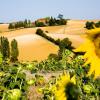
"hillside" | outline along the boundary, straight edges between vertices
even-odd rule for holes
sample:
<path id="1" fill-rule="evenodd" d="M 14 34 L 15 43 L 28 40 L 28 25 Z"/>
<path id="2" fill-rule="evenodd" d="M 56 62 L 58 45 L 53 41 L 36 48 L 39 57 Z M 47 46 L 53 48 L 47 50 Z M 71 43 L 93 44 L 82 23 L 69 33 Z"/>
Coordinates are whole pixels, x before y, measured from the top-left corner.
<path id="1" fill-rule="evenodd" d="M 0 33 L 3 32 L 8 31 L 8 24 L 0 24 Z"/>
<path id="2" fill-rule="evenodd" d="M 9 30 L 7 29 L 8 25 L 6 24 L 2 25 L 0 25 L 0 29 L 2 32 L 0 35 L 1 36 L 3 36 L 8 37 L 8 38 L 10 41 L 15 38 L 18 42 L 20 55 L 19 56 L 19 60 L 28 61 L 36 60 L 40 61 L 46 59 L 49 54 L 52 53 L 57 53 L 57 52 L 59 48 L 55 45 L 41 37 L 36 35 L 35 33 L 37 28 L 31 28 L 21 29 L 13 31 L 7 32 Z M 74 47 L 78 47 L 83 41 L 83 38 L 80 36 L 85 33 L 86 29 L 84 29 L 84 27 L 86 20 L 69 20 L 67 25 L 61 26 L 42 27 L 40 28 L 44 30 L 44 31 L 48 31 L 48 33 L 47 34 L 52 37 L 56 39 L 58 38 L 62 39 L 66 37 L 68 37 L 72 42 Z"/>

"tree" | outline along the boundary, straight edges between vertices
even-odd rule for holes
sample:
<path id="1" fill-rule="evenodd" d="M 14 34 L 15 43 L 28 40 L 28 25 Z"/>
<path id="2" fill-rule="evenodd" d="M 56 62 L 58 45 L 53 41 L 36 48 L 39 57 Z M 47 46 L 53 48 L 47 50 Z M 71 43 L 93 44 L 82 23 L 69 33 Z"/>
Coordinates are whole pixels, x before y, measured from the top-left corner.
<path id="1" fill-rule="evenodd" d="M 87 21 L 86 24 L 85 28 L 90 29 L 94 29 L 95 24 L 96 23 Z"/>
<path id="2" fill-rule="evenodd" d="M 31 27 L 32 25 L 30 20 L 28 20 L 28 27 Z"/>
<path id="3" fill-rule="evenodd" d="M 46 23 L 42 22 L 35 21 L 35 26 L 38 27 L 44 27 L 46 25 L 44 24 Z"/>
<path id="4" fill-rule="evenodd" d="M 95 25 L 98 29 L 100 26 L 100 22 L 99 20 L 96 24 L 95 22 Z"/>
<path id="5" fill-rule="evenodd" d="M 56 19 L 52 17 L 51 17 L 49 21 L 49 26 L 54 26 L 56 21 Z"/>
<path id="6" fill-rule="evenodd" d="M 64 39 L 60 41 L 59 45 L 59 49 L 58 54 L 60 60 L 62 58 L 62 54 L 65 49 L 71 50 L 72 52 L 73 46 L 72 48 L 72 43 L 68 38 L 64 38 Z"/>
<path id="7" fill-rule="evenodd" d="M 44 33 L 42 29 L 37 29 L 36 34 L 43 35 Z"/>
<path id="8" fill-rule="evenodd" d="M 61 25 L 66 25 L 67 22 L 66 19 L 63 19 L 63 15 L 59 15 L 58 18 L 60 19 L 58 19 L 51 17 L 49 20 L 49 22 L 48 20 L 46 24 L 50 26 Z"/>
<path id="9" fill-rule="evenodd" d="M 10 29 L 14 29 L 15 28 L 13 24 L 14 23 L 10 23 L 8 28 Z"/>
<path id="10" fill-rule="evenodd" d="M 7 38 L 3 37 L 0 38 L 1 44 L 1 52 L 3 56 L 3 59 L 9 58 L 10 56 L 10 51 L 9 42 Z"/>
<path id="11" fill-rule="evenodd" d="M 27 28 L 28 24 L 27 18 L 26 20 L 25 18 L 24 24 L 24 28 Z"/>
<path id="12" fill-rule="evenodd" d="M 15 23 L 15 28 L 19 28 L 19 23 L 17 23 L 19 22 Z"/>
<path id="13" fill-rule="evenodd" d="M 18 58 L 19 54 L 17 41 L 14 39 L 11 41 L 11 61 L 14 62 L 18 60 Z"/>
<path id="14" fill-rule="evenodd" d="M 66 49 L 72 50 L 73 46 L 72 48 L 72 42 L 67 38 L 63 38 L 65 39 L 61 40 L 59 47 L 62 48 L 68 48 Z"/>

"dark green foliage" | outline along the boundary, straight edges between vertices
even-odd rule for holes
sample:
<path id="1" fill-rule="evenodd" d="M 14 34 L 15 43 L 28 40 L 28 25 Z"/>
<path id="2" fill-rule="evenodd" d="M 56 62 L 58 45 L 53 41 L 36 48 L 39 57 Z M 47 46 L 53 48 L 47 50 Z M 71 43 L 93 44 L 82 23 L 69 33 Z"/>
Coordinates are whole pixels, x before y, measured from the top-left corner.
<path id="1" fill-rule="evenodd" d="M 24 28 L 27 28 L 28 27 L 28 23 L 27 19 L 25 19 L 24 24 Z"/>
<path id="2" fill-rule="evenodd" d="M 21 99 L 24 95 L 27 99 L 26 94 L 26 93 L 28 86 L 26 80 L 26 75 L 22 72 L 21 71 L 23 70 L 21 65 L 17 63 L 15 64 L 18 66 L 11 65 L 13 64 L 7 64 L 6 61 L 4 65 L 3 63 L 1 67 L 0 65 L 0 72 L 3 72 L 3 74 L 4 75 L 0 76 L 0 100 L 2 100 L 4 95 L 4 93 L 5 93 L 9 90 L 18 89 L 22 92 L 21 97 Z M 9 98 L 5 99 L 3 100 L 9 100 L 7 99 Z M 25 100 L 27 100 L 26 98 Z"/>
<path id="3" fill-rule="evenodd" d="M 10 50 L 9 42 L 8 39 L 6 37 L 2 37 L 0 38 L 0 51 L 2 55 L 4 60 L 7 60 L 7 58 L 10 58 L 11 57 L 11 61 L 17 61 L 18 60 L 19 51 L 18 51 L 18 45 L 17 45 L 17 41 L 14 39 L 11 41 L 11 50 Z M 11 52 L 10 52 L 11 51 Z"/>
<path id="4" fill-rule="evenodd" d="M 48 24 L 49 26 L 62 25 L 66 25 L 67 21 L 66 20 L 62 18 L 58 19 L 51 17 L 49 20 Z"/>
<path id="5" fill-rule="evenodd" d="M 28 25 L 29 29 L 31 27 L 33 27 L 31 20 L 28 20 Z"/>
<path id="6" fill-rule="evenodd" d="M 3 59 L 9 58 L 10 56 L 10 51 L 9 42 L 7 38 L 5 37 L 1 37 L 0 40 L 0 44 L 1 42 L 0 46 L 1 46 L 0 50 L 3 56 Z"/>
<path id="7" fill-rule="evenodd" d="M 46 35 L 43 31 L 44 30 L 38 29 L 37 28 L 36 34 L 37 34 L 43 37 L 52 42 L 56 44 L 56 40 L 55 40 L 52 38 Z"/>
<path id="8" fill-rule="evenodd" d="M 10 23 L 8 28 L 11 29 L 15 29 L 26 28 L 30 28 L 35 26 L 38 27 L 51 26 L 65 25 L 67 24 L 67 20 L 63 18 L 63 15 L 59 15 L 58 18 L 58 19 L 52 17 L 48 17 L 44 19 L 46 21 L 44 22 L 35 21 L 35 25 L 33 25 L 31 21 L 26 19 L 23 21 L 21 21 Z"/>
<path id="9" fill-rule="evenodd" d="M 59 49 L 58 53 L 59 59 L 61 59 L 63 51 L 66 49 L 67 49 L 72 51 L 73 47 L 72 46 L 72 42 L 67 38 L 62 39 L 64 40 L 59 41 Z"/>
<path id="10" fill-rule="evenodd" d="M 95 22 L 95 25 L 98 29 L 100 26 L 100 22 L 99 20 L 96 24 Z"/>
<path id="11" fill-rule="evenodd" d="M 53 59 L 58 60 L 59 58 L 57 54 L 50 54 L 48 57 L 48 59 Z"/>
<path id="12" fill-rule="evenodd" d="M 15 27 L 16 26 L 12 24 L 14 23 L 10 23 L 8 28 L 10 29 L 14 29 Z"/>
<path id="13" fill-rule="evenodd" d="M 60 59 L 62 59 L 62 54 L 65 49 L 61 48 L 59 48 L 58 53 L 59 60 Z"/>
<path id="14" fill-rule="evenodd" d="M 48 58 L 47 60 L 43 61 L 41 61 L 38 65 L 38 69 L 40 69 L 40 71 L 46 72 L 59 71 L 60 71 L 64 69 L 60 61 L 57 62 L 57 59 L 56 59 L 52 57 L 53 58 Z"/>
<path id="15" fill-rule="evenodd" d="M 94 22 L 86 22 L 86 24 L 85 28 L 89 29 L 93 29 L 94 28 L 93 24 L 94 26 Z"/>
<path id="16" fill-rule="evenodd" d="M 38 27 L 51 26 L 65 25 L 67 24 L 67 20 L 63 18 L 63 15 L 59 15 L 58 19 L 51 17 L 43 19 L 46 21 L 44 22 L 35 21 L 35 26 Z"/>
<path id="17" fill-rule="evenodd" d="M 68 83 L 65 90 L 66 95 L 67 99 L 68 100 L 78 100 L 80 93 L 80 91 L 78 87 L 76 87 L 78 86 L 72 83 Z"/>
<path id="18" fill-rule="evenodd" d="M 54 42 L 58 45 L 59 45 L 61 41 L 62 40 L 58 39 Z"/>
<path id="19" fill-rule="evenodd" d="M 64 38 L 64 39 L 60 41 L 59 47 L 62 48 L 66 48 L 70 50 L 72 50 L 72 48 L 73 50 L 72 43 L 68 38 Z"/>
<path id="20" fill-rule="evenodd" d="M 28 28 L 33 27 L 33 26 L 30 20 L 25 19 L 25 21 L 19 21 L 14 23 L 10 23 L 8 28 L 11 29 L 26 28 Z"/>
<path id="21" fill-rule="evenodd" d="M 61 20 L 56 20 L 57 25 L 66 25 L 66 20 L 64 19 L 59 19 Z"/>
<path id="22" fill-rule="evenodd" d="M 26 24 L 27 26 L 28 23 L 27 19 L 25 19 L 24 24 Z"/>
<path id="23" fill-rule="evenodd" d="M 51 37 L 46 35 L 43 31 L 44 30 L 38 29 L 37 28 L 36 34 L 37 34 L 43 37 L 53 43 L 59 46 L 59 48 L 63 50 L 65 48 L 71 50 L 73 49 L 72 44 L 72 42 L 67 38 L 62 39 L 64 40 L 57 39 L 56 41 L 55 39 Z"/>
<path id="24" fill-rule="evenodd" d="M 42 29 L 37 29 L 36 34 L 43 36 L 44 34 Z"/>
<path id="25" fill-rule="evenodd" d="M 11 41 L 11 61 L 14 62 L 18 60 L 18 58 L 19 54 L 17 41 L 14 39 Z"/>
<path id="26" fill-rule="evenodd" d="M 50 27 L 51 26 L 55 26 L 56 24 L 56 19 L 52 17 L 51 17 L 48 23 Z"/>
<path id="27" fill-rule="evenodd" d="M 90 29 L 94 29 L 95 27 L 99 28 L 100 26 L 100 21 L 99 21 L 96 23 L 87 21 L 85 25 L 85 28 Z"/>
<path id="28" fill-rule="evenodd" d="M 45 23 L 41 22 L 35 21 L 35 26 L 38 27 L 44 27 L 45 25 Z"/>

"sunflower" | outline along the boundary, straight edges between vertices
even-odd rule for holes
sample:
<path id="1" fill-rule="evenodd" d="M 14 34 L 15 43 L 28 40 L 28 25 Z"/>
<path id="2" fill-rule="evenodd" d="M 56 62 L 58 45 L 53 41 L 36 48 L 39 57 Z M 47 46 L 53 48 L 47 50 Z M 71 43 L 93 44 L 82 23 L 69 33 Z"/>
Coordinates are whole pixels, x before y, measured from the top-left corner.
<path id="1" fill-rule="evenodd" d="M 87 36 L 84 38 L 86 39 L 84 43 L 78 48 L 74 51 L 77 52 L 85 52 L 85 54 L 83 58 L 87 61 L 86 62 L 85 64 L 90 64 L 91 68 L 90 66 L 90 70 L 88 74 L 89 75 L 91 75 L 94 71 L 95 73 L 95 78 L 99 76 L 100 76 L 100 28 L 94 28 L 96 29 L 88 30 L 86 33 Z"/>
<path id="2" fill-rule="evenodd" d="M 54 95 L 55 100 L 67 100 L 66 89 L 67 84 L 71 83 L 76 84 L 75 76 L 74 75 L 71 79 L 69 73 L 65 73 L 59 77 L 56 81 L 56 85 L 55 83 L 51 88 L 52 91 Z"/>

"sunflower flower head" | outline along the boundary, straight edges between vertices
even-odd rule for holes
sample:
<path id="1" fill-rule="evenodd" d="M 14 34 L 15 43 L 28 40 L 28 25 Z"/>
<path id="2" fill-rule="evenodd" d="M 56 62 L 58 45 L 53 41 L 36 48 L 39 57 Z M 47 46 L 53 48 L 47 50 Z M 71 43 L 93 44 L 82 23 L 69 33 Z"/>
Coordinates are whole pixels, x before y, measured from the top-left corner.
<path id="1" fill-rule="evenodd" d="M 85 54 L 83 58 L 86 59 L 86 63 L 84 64 L 90 64 L 91 68 L 90 66 L 90 70 L 88 74 L 89 75 L 91 75 L 94 71 L 95 73 L 95 78 L 99 76 L 100 76 L 100 28 L 94 28 L 96 29 L 89 30 L 86 32 L 87 36 L 85 41 L 80 47 L 75 50 L 77 52 L 85 52 Z"/>
<path id="2" fill-rule="evenodd" d="M 71 79 L 70 76 L 70 74 L 69 73 L 65 73 L 59 77 L 56 82 L 57 83 L 52 86 L 52 91 L 54 94 L 54 96 L 55 100 L 67 100 L 68 99 L 66 93 L 66 86 L 70 83 L 74 84 L 75 86 L 76 82 L 75 76 L 74 75 Z"/>

